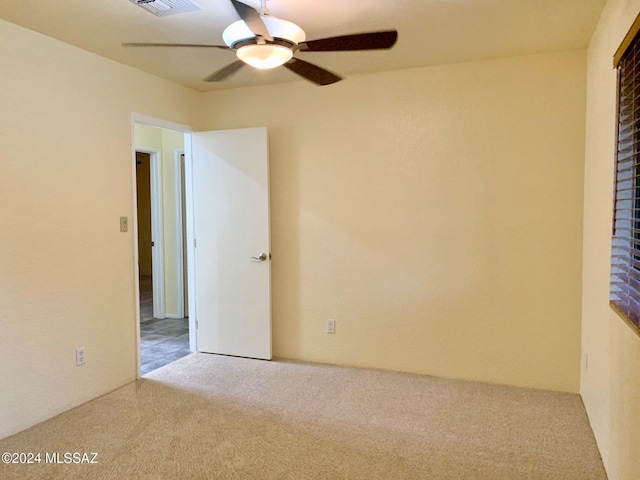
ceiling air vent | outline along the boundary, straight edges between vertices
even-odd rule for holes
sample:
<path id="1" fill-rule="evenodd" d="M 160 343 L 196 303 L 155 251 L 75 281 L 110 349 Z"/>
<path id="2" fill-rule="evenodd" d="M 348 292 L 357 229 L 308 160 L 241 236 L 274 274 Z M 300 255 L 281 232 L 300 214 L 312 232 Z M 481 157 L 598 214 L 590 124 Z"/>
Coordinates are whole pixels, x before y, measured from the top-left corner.
<path id="1" fill-rule="evenodd" d="M 201 10 L 201 7 L 194 3 L 188 0 L 129 0 L 133 3 L 152 13 L 157 16 L 166 16 Z"/>

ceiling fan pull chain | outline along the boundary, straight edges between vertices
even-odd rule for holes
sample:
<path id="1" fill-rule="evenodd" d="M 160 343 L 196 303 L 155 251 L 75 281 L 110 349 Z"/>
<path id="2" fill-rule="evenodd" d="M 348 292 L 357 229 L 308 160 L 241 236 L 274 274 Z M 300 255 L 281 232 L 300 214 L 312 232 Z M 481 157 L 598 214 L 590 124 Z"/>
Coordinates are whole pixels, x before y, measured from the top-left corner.
<path id="1" fill-rule="evenodd" d="M 262 16 L 269 15 L 269 11 L 267 7 L 267 4 L 268 0 L 261 0 L 260 15 Z"/>

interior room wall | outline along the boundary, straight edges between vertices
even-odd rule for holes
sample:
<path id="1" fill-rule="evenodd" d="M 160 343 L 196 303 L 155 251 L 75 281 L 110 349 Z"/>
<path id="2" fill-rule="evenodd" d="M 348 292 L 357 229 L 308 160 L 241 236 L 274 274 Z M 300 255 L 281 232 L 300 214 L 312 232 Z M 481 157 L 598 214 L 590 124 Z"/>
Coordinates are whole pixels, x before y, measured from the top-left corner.
<path id="1" fill-rule="evenodd" d="M 162 150 L 162 134 L 163 130 L 160 128 L 144 124 L 136 123 L 134 126 L 134 141 L 136 147 L 146 148 L 154 150 Z"/>
<path id="2" fill-rule="evenodd" d="M 609 306 L 609 280 L 615 149 L 617 80 L 613 62 L 614 54 L 640 10 L 640 0 L 608 0 L 588 50 L 588 80 L 586 142 L 584 226 L 584 258 L 582 314 L 582 346 L 583 352 L 581 392 L 610 480 L 624 480 L 640 478 L 640 465 L 637 448 L 640 443 L 640 339 Z"/>
<path id="3" fill-rule="evenodd" d="M 165 268 L 165 309 L 168 317 L 178 317 L 178 298 L 177 293 L 179 289 L 178 281 L 179 273 L 177 267 L 177 235 L 181 230 L 177 223 L 176 201 L 177 189 L 177 173 L 175 159 L 176 151 L 184 150 L 184 134 L 173 130 L 162 129 L 163 209 L 164 221 L 163 225 L 164 231 L 164 242 L 165 250 L 164 254 Z"/>
<path id="4" fill-rule="evenodd" d="M 198 93 L 0 20 L 0 86 L 0 134 L 3 150 L 0 160 L 0 326 L 0 438 L 9 435 L 134 380 L 137 376 L 133 229 L 126 233 L 119 232 L 119 216 L 133 217 L 133 176 L 131 114 L 137 112 L 185 124 L 192 124 Z M 75 349 L 85 346 L 87 365 L 75 367 Z"/>
<path id="5" fill-rule="evenodd" d="M 272 209 L 273 335 L 275 356 L 574 392 L 579 390 L 582 221 L 586 62 L 584 50 L 356 76 L 322 89 L 305 82 L 204 93 L 199 124 L 203 130 L 265 126 L 269 129 Z M 328 318 L 336 320 L 336 334 L 325 334 Z"/>

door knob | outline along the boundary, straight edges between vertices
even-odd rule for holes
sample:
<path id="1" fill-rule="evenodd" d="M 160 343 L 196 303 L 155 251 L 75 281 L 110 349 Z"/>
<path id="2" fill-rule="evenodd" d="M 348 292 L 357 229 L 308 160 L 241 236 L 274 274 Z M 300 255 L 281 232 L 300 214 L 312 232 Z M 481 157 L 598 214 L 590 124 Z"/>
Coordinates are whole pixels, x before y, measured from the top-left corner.
<path id="1" fill-rule="evenodd" d="M 266 261 L 267 259 L 267 255 L 266 253 L 262 253 L 260 256 L 256 257 L 250 257 L 253 259 L 261 261 Z"/>

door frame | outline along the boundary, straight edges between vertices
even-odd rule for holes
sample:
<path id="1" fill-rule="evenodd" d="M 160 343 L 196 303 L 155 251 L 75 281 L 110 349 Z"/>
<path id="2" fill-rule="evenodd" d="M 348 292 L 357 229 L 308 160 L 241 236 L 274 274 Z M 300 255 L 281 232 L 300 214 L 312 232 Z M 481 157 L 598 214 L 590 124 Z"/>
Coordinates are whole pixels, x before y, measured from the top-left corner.
<path id="1" fill-rule="evenodd" d="M 131 231 L 133 235 L 134 280 L 135 308 L 135 329 L 137 378 L 141 377 L 140 334 L 140 309 L 139 300 L 140 298 L 138 242 L 137 194 L 136 175 L 136 148 L 135 125 L 138 124 L 146 125 L 173 130 L 186 134 L 196 131 L 193 127 L 161 119 L 144 114 L 132 112 L 130 122 L 131 148 L 132 182 L 132 222 L 133 228 Z M 195 351 L 195 344 L 191 344 L 191 332 L 195 330 L 195 321 L 190 318 L 189 322 L 190 340 L 190 347 L 191 351 Z M 164 257 L 162 261 L 164 264 Z"/>
<path id="2" fill-rule="evenodd" d="M 165 281 L 163 223 L 163 200 L 162 174 L 161 151 L 158 149 L 135 145 L 135 152 L 145 153 L 150 155 L 150 187 L 151 221 L 152 257 L 153 312 L 155 318 L 166 318 L 165 303 Z M 137 217 L 135 223 L 137 227 Z"/>
<path id="3" fill-rule="evenodd" d="M 193 167 L 191 141 L 192 143 L 192 132 L 185 132 L 184 152 L 185 158 L 185 166 L 184 170 L 185 178 L 185 196 L 186 228 L 187 246 L 186 244 L 187 258 L 188 294 L 189 326 L 189 343 L 191 351 L 197 351 L 197 321 L 196 298 L 195 265 L 195 253 L 196 239 L 193 218 L 194 218 L 193 201 Z"/>

